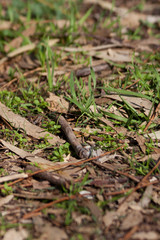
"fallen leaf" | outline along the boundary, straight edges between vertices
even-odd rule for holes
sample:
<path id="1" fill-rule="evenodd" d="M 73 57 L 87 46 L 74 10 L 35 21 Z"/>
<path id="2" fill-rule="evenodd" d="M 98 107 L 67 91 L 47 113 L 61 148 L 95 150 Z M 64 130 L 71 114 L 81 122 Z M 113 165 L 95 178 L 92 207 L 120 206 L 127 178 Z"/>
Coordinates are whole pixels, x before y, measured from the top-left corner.
<path id="1" fill-rule="evenodd" d="M 28 232 L 24 229 L 21 228 L 20 230 L 17 230 L 13 228 L 11 229 L 9 229 L 5 234 L 3 240 L 12 240 L 10 239 L 15 240 L 22 240 L 27 239 L 28 235 Z"/>
<path id="2" fill-rule="evenodd" d="M 146 144 L 145 146 L 146 139 L 141 135 L 137 135 L 136 133 L 136 140 L 138 143 L 143 153 L 146 153 Z"/>
<path id="3" fill-rule="evenodd" d="M 116 218 L 117 220 L 117 215 L 116 211 L 108 211 L 108 209 L 103 217 L 103 221 L 105 225 L 105 227 L 109 227 L 113 222 Z"/>
<path id="4" fill-rule="evenodd" d="M 14 195 L 9 195 L 0 199 L 0 207 L 10 202 L 14 197 Z"/>
<path id="5" fill-rule="evenodd" d="M 80 225 L 84 223 L 82 222 L 91 221 L 91 217 L 87 215 L 83 214 L 82 213 L 79 217 L 76 212 L 73 212 L 72 215 L 72 217 L 77 224 Z"/>
<path id="6" fill-rule="evenodd" d="M 10 28 L 12 24 L 11 21 L 7 21 L 3 20 L 4 21 L 0 20 L 0 30 L 10 29 L 8 28 Z"/>
<path id="7" fill-rule="evenodd" d="M 142 224 L 143 219 L 143 215 L 138 211 L 132 211 L 128 213 L 128 214 L 123 221 L 120 228 L 123 230 L 127 230 L 135 226 L 140 224 L 141 222 Z"/>
<path id="8" fill-rule="evenodd" d="M 63 240 L 68 239 L 68 237 L 64 230 L 57 227 L 53 227 L 52 225 L 47 224 L 43 229 L 43 233 L 39 238 L 39 240 L 52 240 L 54 239 L 59 240 Z"/>
<path id="9" fill-rule="evenodd" d="M 148 207 L 150 202 L 152 198 L 152 194 L 153 186 L 151 185 L 149 186 L 147 186 L 144 193 L 143 194 L 142 198 L 139 203 L 142 208 L 147 208 Z"/>
<path id="10" fill-rule="evenodd" d="M 132 239 L 145 240 L 143 239 L 148 240 L 158 240 L 159 238 L 159 233 L 152 231 L 145 232 L 141 231 L 143 232 L 137 232 L 133 234 Z"/>
<path id="11" fill-rule="evenodd" d="M 119 94 L 110 94 L 106 96 L 103 96 L 103 101 L 104 101 L 106 97 L 106 104 L 109 98 L 110 99 L 116 100 L 120 102 L 124 101 L 122 99 L 123 98 L 126 101 L 133 107 L 136 109 L 143 109 L 143 110 L 147 116 L 149 114 L 152 106 L 152 102 L 147 99 L 136 97 L 121 95 L 122 94 L 117 95 Z M 121 97 L 119 95 L 123 96 Z"/>
<path id="12" fill-rule="evenodd" d="M 152 202 L 153 200 L 156 204 L 160 205 L 160 192 L 158 192 L 154 191 L 152 194 Z"/>
<path id="13" fill-rule="evenodd" d="M 151 137 L 149 138 L 160 140 L 160 131 L 155 131 L 154 133 L 150 133 L 143 135 L 146 137 Z"/>

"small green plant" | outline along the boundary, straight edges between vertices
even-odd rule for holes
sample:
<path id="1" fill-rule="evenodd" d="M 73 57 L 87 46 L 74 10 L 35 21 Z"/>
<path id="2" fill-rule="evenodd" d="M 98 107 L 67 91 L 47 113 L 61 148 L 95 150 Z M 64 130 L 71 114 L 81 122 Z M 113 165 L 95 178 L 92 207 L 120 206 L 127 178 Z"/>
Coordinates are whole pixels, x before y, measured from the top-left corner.
<path id="1" fill-rule="evenodd" d="M 48 40 L 41 43 L 38 47 L 38 57 L 41 63 L 43 69 L 47 71 L 47 75 L 48 87 L 49 91 L 52 91 L 55 84 L 54 77 L 54 70 L 56 63 L 54 53 L 50 46 L 49 45 L 49 38 Z"/>
<path id="2" fill-rule="evenodd" d="M 154 141 L 150 138 L 150 141 L 146 142 L 148 141 L 145 142 L 146 148 L 146 154 L 148 155 L 152 153 L 154 151 L 155 145 Z"/>
<path id="3" fill-rule="evenodd" d="M 13 188 L 11 186 L 7 186 L 9 185 L 5 182 L 4 184 L 4 188 L 2 190 L 1 188 L 1 193 L 6 196 L 7 195 L 11 194 L 13 192 Z"/>
<path id="4" fill-rule="evenodd" d="M 89 209 L 82 206 L 78 206 L 78 204 L 76 200 L 75 199 L 71 199 L 63 202 L 56 205 L 61 208 L 66 209 L 67 213 L 66 211 L 65 221 L 65 225 L 69 225 L 71 224 L 73 220 L 72 216 L 72 212 L 77 210 L 78 211 L 82 212 L 80 213 L 90 214 L 90 213 Z M 78 194 L 83 188 L 83 187 L 89 183 L 90 183 L 90 180 L 88 180 L 88 172 L 84 177 L 82 181 L 73 185 L 72 183 L 70 186 L 69 191 L 69 193 L 67 189 L 64 188 L 64 190 L 67 194 L 67 191 L 69 195 L 70 196 Z"/>
<path id="5" fill-rule="evenodd" d="M 25 227 L 29 230 L 33 228 L 33 225 L 30 223 L 10 223 L 6 220 L 5 219 L 3 216 L 2 217 L 0 213 L 0 223 L 1 221 L 0 228 L 0 237 L 2 232 L 3 233 L 9 229 L 14 228 L 22 227 L 26 228 Z"/>
<path id="6" fill-rule="evenodd" d="M 5 169 L 1 168 L 0 169 L 0 176 L 4 176 L 8 175 L 8 173 Z"/>
<path id="7" fill-rule="evenodd" d="M 0 133 L 5 137 L 7 141 L 12 141 L 13 143 L 18 142 L 20 148 L 21 146 L 21 148 L 25 147 L 28 140 L 24 137 L 24 135 L 15 130 L 5 129 L 4 130 L 0 130 Z"/>
<path id="8" fill-rule="evenodd" d="M 105 139 L 102 141 L 98 141 L 96 142 L 96 146 L 101 148 L 102 150 L 106 150 L 106 148 L 108 149 L 112 148 L 112 149 L 116 148 L 115 149 L 119 146 L 121 145 L 119 144 L 118 144 L 116 140 L 117 140 L 114 136 L 110 135 L 99 135 L 97 136 L 102 137 Z"/>
<path id="9" fill-rule="evenodd" d="M 47 130 L 47 131 L 56 134 L 54 133 L 59 133 L 60 132 L 59 129 L 61 128 L 59 124 L 58 126 L 54 121 L 52 121 L 49 119 L 43 121 L 41 126 Z"/>
<path id="10" fill-rule="evenodd" d="M 66 97 L 70 102 L 75 104 L 79 109 L 81 111 L 82 115 L 85 114 L 91 118 L 93 118 L 97 116 L 100 116 L 100 114 L 96 113 L 96 106 L 94 98 L 94 91 L 96 87 L 96 78 L 95 73 L 91 67 L 91 75 L 89 76 L 88 83 L 88 87 L 89 93 L 87 93 L 86 87 L 83 82 L 81 78 L 80 78 L 79 82 L 78 79 L 75 77 L 74 79 L 73 73 L 71 74 L 70 81 L 70 87 L 71 97 Z M 79 88 L 78 89 L 78 91 L 75 90 L 75 87 Z M 91 106 L 93 106 L 93 107 L 91 110 Z M 93 83 L 93 88 L 92 85 L 92 81 Z"/>
<path id="11" fill-rule="evenodd" d="M 71 184 L 69 189 L 70 195 L 73 195 L 79 193 L 83 188 L 83 187 L 91 182 L 91 180 L 88 180 L 88 175 L 90 174 L 86 173 L 82 181 L 74 184 L 74 185 Z"/>
<path id="12" fill-rule="evenodd" d="M 78 234 L 80 233 L 76 234 L 74 235 L 76 236 L 71 237 L 71 239 L 69 240 L 85 240 L 85 238 L 81 235 L 83 234 Z"/>
<path id="13" fill-rule="evenodd" d="M 142 38 L 141 33 L 142 35 L 142 30 L 140 26 L 138 27 L 134 30 L 134 31 L 129 29 L 127 33 L 129 39 L 134 40 L 140 40 Z"/>
<path id="14" fill-rule="evenodd" d="M 69 145 L 69 143 L 66 143 L 58 147 L 54 148 L 54 150 L 51 155 L 48 156 L 48 158 L 52 161 L 58 161 L 63 162 L 64 160 L 64 156 L 68 156 L 66 155 L 70 154 Z"/>
<path id="15" fill-rule="evenodd" d="M 43 113 L 44 109 L 48 106 L 48 104 L 41 95 L 38 89 L 32 89 L 32 87 L 29 87 L 29 89 L 21 89 L 21 95 L 17 96 L 15 93 L 11 92 L 5 90 L 0 92 L 0 101 L 13 110 L 13 112 L 20 114 L 23 116 L 27 116 L 29 111 L 31 114 Z"/>
<path id="16" fill-rule="evenodd" d="M 155 164 L 154 160 L 149 158 L 147 161 L 143 162 L 136 162 L 138 161 L 132 158 L 129 162 L 130 162 L 130 164 L 131 168 L 135 170 L 137 175 L 141 175 L 145 176 L 151 169 Z M 159 174 L 160 171 L 157 167 L 156 172 L 158 172 Z"/>

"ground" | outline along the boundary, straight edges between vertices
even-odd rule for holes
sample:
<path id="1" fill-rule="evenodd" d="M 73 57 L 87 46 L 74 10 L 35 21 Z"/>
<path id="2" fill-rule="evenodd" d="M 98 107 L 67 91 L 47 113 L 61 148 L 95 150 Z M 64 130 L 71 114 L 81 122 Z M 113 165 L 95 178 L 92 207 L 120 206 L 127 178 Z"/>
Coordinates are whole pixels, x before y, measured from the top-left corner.
<path id="1" fill-rule="evenodd" d="M 160 82 L 159 69 L 160 56 L 159 47 L 160 33 L 160 1 L 143 0 L 139 1 L 80 0 L 74 1 L 60 0 L 56 1 L 48 0 L 24 1 L 1 1 L 0 50 L 0 147 L 1 154 L 0 165 L 0 239 L 6 240 L 47 239 L 66 240 L 113 239 L 126 240 L 131 239 L 140 240 L 160 239 L 160 187 L 159 183 L 160 165 L 160 102 Z"/>

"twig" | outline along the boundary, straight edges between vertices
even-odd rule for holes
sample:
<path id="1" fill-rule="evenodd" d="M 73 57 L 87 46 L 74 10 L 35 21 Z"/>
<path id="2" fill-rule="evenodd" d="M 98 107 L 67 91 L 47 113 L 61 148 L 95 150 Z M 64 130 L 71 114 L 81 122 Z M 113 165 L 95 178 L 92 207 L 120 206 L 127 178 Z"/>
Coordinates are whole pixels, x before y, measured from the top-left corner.
<path id="1" fill-rule="evenodd" d="M 159 103 L 156 108 L 151 117 L 144 130 L 145 132 L 151 124 L 153 120 L 154 120 L 157 115 L 160 108 L 160 103 Z"/>
<path id="2" fill-rule="evenodd" d="M 136 182 L 140 182 L 138 181 L 140 180 L 135 177 L 131 175 L 130 175 L 127 173 L 117 170 L 113 169 L 115 168 L 110 165 L 109 167 L 109 165 L 105 165 L 95 161 L 93 161 L 94 164 L 102 168 L 104 168 L 110 170 L 119 174 L 122 175 L 126 176 Z"/>
<path id="3" fill-rule="evenodd" d="M 28 177 L 30 177 L 39 173 L 41 173 L 45 172 L 49 170 L 54 170 L 52 171 L 59 170 L 65 168 L 69 166 L 76 166 L 81 165 L 87 162 L 98 159 L 102 157 L 112 153 L 124 147 L 126 145 L 123 145 L 119 147 L 118 148 L 104 153 L 99 156 L 94 157 L 87 159 L 86 159 L 79 161 L 73 163 L 73 162 L 64 163 L 64 164 L 60 166 L 59 164 L 55 165 L 54 167 L 50 167 L 45 169 L 41 169 L 33 173 L 29 174 L 28 173 Z M 22 177 L 21 179 L 19 179 L 11 183 L 8 183 L 8 186 L 12 186 L 17 183 L 23 181 Z M 0 189 L 3 189 L 4 187 L 4 185 L 0 185 Z"/>
<path id="4" fill-rule="evenodd" d="M 86 67 L 84 68 L 78 69 L 75 73 L 76 77 L 82 77 L 90 75 L 91 71 L 91 68 L 90 67 Z M 97 72 L 109 69 L 109 65 L 105 63 L 103 64 L 97 65 L 92 67 L 95 73 L 96 72 Z"/>
<path id="5" fill-rule="evenodd" d="M 90 154 L 88 150 L 82 147 L 82 145 L 80 144 L 72 130 L 71 126 L 68 123 L 63 116 L 61 116 L 58 118 L 58 122 L 61 126 L 61 127 L 69 142 L 75 151 L 77 155 L 81 158 L 88 158 Z"/>
<path id="6" fill-rule="evenodd" d="M 130 188 L 115 192 L 111 192 L 103 194 L 106 196 L 111 196 L 123 194 L 129 192 L 127 193 L 131 192 L 125 199 L 125 200 L 128 199 L 129 196 L 135 191 L 141 188 L 151 185 L 158 183 L 159 183 L 159 180 L 154 180 L 156 181 L 144 183 L 143 185 L 139 186 L 138 185 L 134 188 Z M 125 201 L 121 202 L 124 203 L 124 202 Z"/>
<path id="7" fill-rule="evenodd" d="M 65 179 L 65 178 L 58 174 L 54 174 L 49 172 L 38 172 L 39 170 L 39 168 L 29 165 L 27 167 L 26 165 L 26 170 L 31 170 L 33 173 L 33 175 L 31 175 L 36 177 L 34 178 L 38 178 L 49 181 L 52 184 L 58 186 L 65 186 L 63 187 L 68 188 L 70 183 L 70 181 Z"/>
<path id="8" fill-rule="evenodd" d="M 124 234 L 126 235 L 122 238 L 119 239 L 121 240 L 129 240 L 133 234 L 137 231 L 139 226 L 137 225 L 133 227 L 132 228 L 127 234 Z"/>
<path id="9" fill-rule="evenodd" d="M 27 219 L 32 217 L 36 214 L 42 210 L 51 206 L 57 203 L 58 203 L 68 200 L 75 199 L 77 196 L 75 195 L 71 195 L 73 196 L 67 197 L 69 196 L 63 197 L 60 199 L 55 200 L 49 203 L 45 204 L 40 207 L 29 213 L 24 215 L 22 219 Z M 81 197 L 84 195 L 77 195 L 79 196 L 77 197 Z"/>
<path id="10" fill-rule="evenodd" d="M 128 89 L 140 81 L 140 79 L 137 80 L 125 88 Z"/>

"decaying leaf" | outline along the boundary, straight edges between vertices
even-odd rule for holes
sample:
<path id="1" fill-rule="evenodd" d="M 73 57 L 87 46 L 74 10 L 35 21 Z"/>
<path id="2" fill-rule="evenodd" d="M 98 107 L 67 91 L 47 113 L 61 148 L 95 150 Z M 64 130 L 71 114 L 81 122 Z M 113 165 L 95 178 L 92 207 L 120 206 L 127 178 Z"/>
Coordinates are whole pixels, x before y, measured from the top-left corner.
<path id="1" fill-rule="evenodd" d="M 128 214 L 123 221 L 121 227 L 121 229 L 126 230 L 131 228 L 142 223 L 143 219 L 143 214 L 142 216 L 141 212 L 137 211 L 130 211 L 132 212 L 128 212 Z"/>

